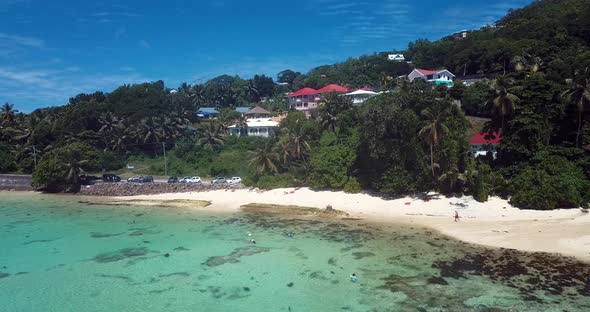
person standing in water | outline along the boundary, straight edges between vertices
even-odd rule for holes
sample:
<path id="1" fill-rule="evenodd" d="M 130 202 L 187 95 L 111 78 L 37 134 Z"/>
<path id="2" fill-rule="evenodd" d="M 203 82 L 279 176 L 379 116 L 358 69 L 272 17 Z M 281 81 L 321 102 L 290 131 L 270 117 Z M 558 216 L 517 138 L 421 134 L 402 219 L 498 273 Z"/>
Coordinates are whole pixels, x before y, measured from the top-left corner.
<path id="1" fill-rule="evenodd" d="M 353 272 L 350 277 L 352 282 L 356 282 L 357 281 L 357 277 L 356 273 Z"/>

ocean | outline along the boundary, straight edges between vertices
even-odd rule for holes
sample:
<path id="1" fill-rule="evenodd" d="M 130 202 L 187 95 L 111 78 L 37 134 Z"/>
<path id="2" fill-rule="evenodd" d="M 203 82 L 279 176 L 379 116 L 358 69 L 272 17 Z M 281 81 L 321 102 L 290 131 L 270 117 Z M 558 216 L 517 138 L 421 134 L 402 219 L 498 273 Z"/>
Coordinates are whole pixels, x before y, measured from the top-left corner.
<path id="1" fill-rule="evenodd" d="M 584 286 L 590 275 L 589 266 L 572 258 L 542 253 L 526 253 L 513 250 L 486 248 L 457 241 L 426 228 L 401 224 L 374 224 L 358 219 L 339 220 L 237 213 L 233 214 L 212 214 L 203 209 L 113 206 L 86 204 L 79 197 L 0 192 L 0 312 L 44 311 L 301 311 L 590 311 L 590 286 Z M 355 283 L 350 280 L 351 273 L 358 275 Z"/>

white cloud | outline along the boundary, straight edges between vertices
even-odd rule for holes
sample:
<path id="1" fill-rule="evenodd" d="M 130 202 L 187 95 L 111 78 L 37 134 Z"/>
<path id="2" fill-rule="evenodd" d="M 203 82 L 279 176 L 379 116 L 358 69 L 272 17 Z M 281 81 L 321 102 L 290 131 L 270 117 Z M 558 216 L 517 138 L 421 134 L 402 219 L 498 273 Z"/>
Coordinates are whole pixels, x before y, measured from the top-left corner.
<path id="1" fill-rule="evenodd" d="M 2 33 L 0 31 L 0 41 L 7 41 L 14 44 L 27 47 L 39 48 L 43 48 L 45 44 L 43 40 L 38 38 L 21 36 L 17 35 Z"/>

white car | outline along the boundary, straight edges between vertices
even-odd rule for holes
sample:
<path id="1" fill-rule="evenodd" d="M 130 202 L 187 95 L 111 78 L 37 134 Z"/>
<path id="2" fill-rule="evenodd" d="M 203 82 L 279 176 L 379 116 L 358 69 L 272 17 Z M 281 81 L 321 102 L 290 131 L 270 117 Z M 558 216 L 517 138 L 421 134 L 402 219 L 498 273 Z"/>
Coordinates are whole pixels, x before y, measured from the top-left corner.
<path id="1" fill-rule="evenodd" d="M 188 180 L 192 178 L 190 177 L 184 177 L 180 178 L 178 182 L 181 183 L 187 183 Z"/>
<path id="2" fill-rule="evenodd" d="M 194 176 L 196 177 L 189 177 L 186 181 L 186 183 L 200 183 L 202 182 L 200 177 Z"/>
<path id="3" fill-rule="evenodd" d="M 240 184 L 242 181 L 243 180 L 239 177 L 232 177 L 232 178 L 227 180 L 227 183 L 230 184 Z"/>

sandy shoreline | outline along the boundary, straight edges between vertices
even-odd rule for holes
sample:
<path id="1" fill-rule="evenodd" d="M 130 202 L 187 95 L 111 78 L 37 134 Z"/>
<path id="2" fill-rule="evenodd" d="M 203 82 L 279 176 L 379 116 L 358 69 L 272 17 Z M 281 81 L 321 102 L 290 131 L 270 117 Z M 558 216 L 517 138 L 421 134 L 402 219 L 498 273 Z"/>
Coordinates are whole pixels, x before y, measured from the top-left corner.
<path id="1" fill-rule="evenodd" d="M 252 203 L 263 203 L 281 205 L 294 205 L 321 208 L 331 205 L 335 209 L 344 211 L 352 217 L 378 222 L 398 222 L 415 224 L 433 228 L 445 234 L 466 242 L 495 247 L 512 248 L 525 251 L 536 251 L 556 253 L 576 257 L 584 261 L 590 262 L 590 214 L 583 214 L 577 209 L 544 211 L 522 210 L 512 207 L 505 199 L 493 198 L 486 203 L 478 203 L 470 197 L 456 198 L 439 197 L 426 202 L 420 199 L 407 197 L 393 200 L 387 200 L 365 194 L 347 194 L 343 192 L 313 191 L 306 188 L 296 189 L 290 188 L 267 191 L 256 191 L 244 189 L 134 196 L 113 198 L 119 201 L 138 201 L 202 200 L 210 201 L 211 205 L 205 208 L 195 208 L 221 212 L 237 212 L 241 205 Z M 460 222 L 453 222 L 453 216 L 457 210 L 462 218 Z"/>

